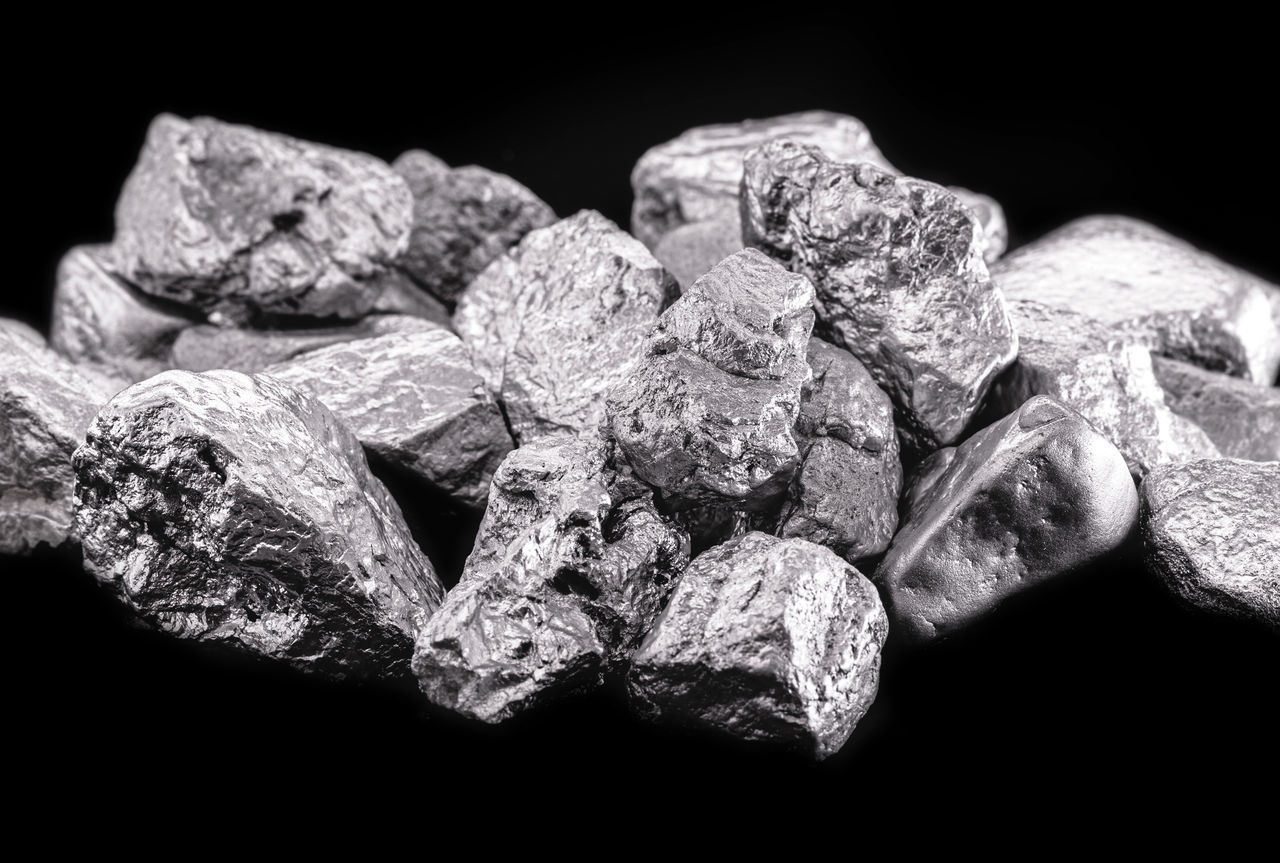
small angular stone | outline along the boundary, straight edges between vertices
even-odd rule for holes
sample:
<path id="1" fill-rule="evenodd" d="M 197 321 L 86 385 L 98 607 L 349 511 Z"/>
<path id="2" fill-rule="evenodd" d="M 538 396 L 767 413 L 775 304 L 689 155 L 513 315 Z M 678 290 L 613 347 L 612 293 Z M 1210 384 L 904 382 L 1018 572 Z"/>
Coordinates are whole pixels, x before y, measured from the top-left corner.
<path id="1" fill-rule="evenodd" d="M 653 248 L 654 257 L 674 276 L 681 287 L 686 289 L 723 259 L 743 248 L 740 225 L 736 218 L 732 220 L 717 220 L 685 224 L 662 235 Z"/>
<path id="2" fill-rule="evenodd" d="M 116 210 L 115 250 L 120 274 L 143 291 L 202 310 L 216 323 L 249 321 L 261 314 L 360 317 L 374 307 L 382 288 L 380 279 L 408 246 L 414 201 L 406 184 L 390 167 L 376 158 L 206 118 L 188 120 L 161 114 L 152 123 L 139 161 L 124 185 Z"/>
<path id="3" fill-rule="evenodd" d="M 987 411 L 996 419 L 1014 411 L 1034 395 L 1051 396 L 1084 417 L 1121 452 L 1133 476 L 1138 480 L 1156 465 L 1218 456 L 1217 447 L 1195 423 L 1170 411 L 1154 375 L 1149 351 L 1134 337 L 1069 310 L 1053 308 L 1034 301 L 1020 300 L 1007 303 L 1019 340 L 1019 358 L 996 382 L 988 397 Z"/>
<path id="4" fill-rule="evenodd" d="M 725 259 L 695 283 L 661 317 L 645 342 L 640 363 L 610 396 L 607 411 L 610 431 L 637 477 L 659 489 L 675 510 L 699 506 L 761 509 L 785 489 L 800 459 L 793 427 L 800 411 L 801 390 L 811 374 L 805 358 L 813 320 L 813 288 L 805 277 L 790 273 L 754 249 L 743 250 Z"/>
<path id="5" fill-rule="evenodd" d="M 891 402 L 860 363 L 846 351 L 815 338 L 809 341 L 808 358 L 813 378 L 804 390 L 796 431 L 801 447 L 801 464 L 784 502 L 775 532 L 778 536 L 803 538 L 830 548 L 851 562 L 886 551 L 898 525 L 898 500 L 902 485 L 902 473 Z"/>
<path id="6" fill-rule="evenodd" d="M 748 154 L 743 184 L 744 239 L 813 281 L 819 334 L 854 354 L 895 401 L 904 440 L 924 452 L 956 441 L 977 411 L 992 381 L 1017 356 L 1017 342 L 999 290 L 989 278 L 979 244 L 981 229 L 971 212 L 950 192 L 932 183 L 885 173 L 871 165 L 833 163 L 814 148 L 777 140 Z"/>
<path id="7" fill-rule="evenodd" d="M 569 691 L 599 684 L 602 674 L 623 664 L 662 608 L 674 581 L 688 564 L 688 536 L 664 521 L 654 509 L 650 492 L 638 483 L 614 474 L 606 448 L 596 435 L 550 435 L 510 453 L 495 475 L 484 519 L 460 581 L 419 636 L 413 665 L 424 693 L 434 704 L 484 722 L 498 722 Z"/>
<path id="8" fill-rule="evenodd" d="M 998 261 L 991 273 L 1008 299 L 1032 299 L 1051 306 L 1081 311 L 1108 325 L 1118 327 L 1138 337 L 1155 353 L 1264 384 L 1274 380 L 1280 363 L 1280 326 L 1271 314 L 1265 282 L 1141 221 L 1117 216 L 1093 216 L 1073 221 Z"/>
<path id="9" fill-rule="evenodd" d="M 453 304 L 476 276 L 531 231 L 554 223 L 554 211 L 523 185 L 505 175 L 475 166 L 452 168 L 425 151 L 416 150 L 403 153 L 391 166 L 407 181 L 414 198 L 413 226 L 408 250 L 400 260 L 399 266 L 440 299 Z"/>
<path id="10" fill-rule="evenodd" d="M 116 391 L 108 380 L 86 374 L 47 347 L 39 333 L 22 323 L 0 318 L 0 554 L 27 554 L 42 543 L 55 548 L 71 538 L 73 477 L 71 458 L 99 407 Z"/>
<path id="11" fill-rule="evenodd" d="M 645 335 L 678 288 L 672 278 L 643 246 L 597 212 L 587 210 L 527 235 L 516 248 L 490 265 L 464 292 L 454 316 L 455 328 L 469 348 L 475 366 L 504 405 L 512 433 L 521 445 L 543 435 L 597 428 L 603 414 L 606 395 L 627 377 L 640 352 Z"/>
<path id="12" fill-rule="evenodd" d="M 110 401 L 93 420 L 86 442 L 75 452 L 75 525 L 82 538 L 87 569 L 149 623 L 172 635 L 241 650 L 284 662 L 300 670 L 340 678 L 399 678 L 408 673 L 414 634 L 440 602 L 444 590 L 427 559 L 414 543 L 397 505 L 370 472 L 357 438 L 319 402 L 274 379 L 228 371 L 197 373 L 171 370 L 129 388 Z"/>
<path id="13" fill-rule="evenodd" d="M 1134 484 L 1121 454 L 1084 419 L 1052 398 L 1037 395 L 1000 422 L 980 431 L 953 450 L 943 450 L 923 462 L 909 495 L 904 522 L 874 576 L 890 612 L 896 639 L 926 641 L 949 634 L 981 619 L 1008 597 L 1104 557 L 1124 543 L 1135 523 L 1138 502 Z"/>
<path id="14" fill-rule="evenodd" d="M 1154 373 L 1170 408 L 1203 429 L 1225 456 L 1258 461 L 1280 460 L 1280 389 L 1260 385 L 1162 357 L 1154 357 L 1153 362 Z"/>
<path id="15" fill-rule="evenodd" d="M 1149 473 L 1141 485 L 1141 525 L 1148 568 L 1183 602 L 1208 612 L 1261 623 L 1280 634 L 1280 519 L 1280 462 L 1256 462 L 1238 459 L 1218 459 L 1164 466 Z"/>
<path id="16" fill-rule="evenodd" d="M 413 476 L 470 507 L 483 509 L 493 474 L 512 447 L 499 407 L 474 369 L 464 346 L 455 334 L 437 327 L 345 342 L 314 350 L 288 362 L 267 367 L 264 372 L 318 398 L 355 433 L 371 457 Z"/>
<path id="17" fill-rule="evenodd" d="M 778 539 L 755 531 L 705 552 L 693 561 L 679 581 L 666 608 L 633 657 L 628 686 L 633 706 L 643 716 L 673 723 L 707 727 L 747 740 L 778 744 L 824 758 L 841 749 L 874 700 L 878 687 L 880 656 L 888 628 L 885 611 L 873 585 L 853 567 L 827 549 L 802 539 Z"/>

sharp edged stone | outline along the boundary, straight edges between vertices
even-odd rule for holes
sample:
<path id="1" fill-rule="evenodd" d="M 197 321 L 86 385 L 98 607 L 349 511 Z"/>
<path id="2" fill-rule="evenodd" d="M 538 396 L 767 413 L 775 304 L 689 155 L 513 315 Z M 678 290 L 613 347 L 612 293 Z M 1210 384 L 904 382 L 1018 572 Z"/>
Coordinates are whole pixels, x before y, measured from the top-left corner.
<path id="1" fill-rule="evenodd" d="M 1162 357 L 1154 357 L 1153 364 L 1155 375 L 1171 409 L 1203 429 L 1225 456 L 1259 461 L 1280 460 L 1280 389 L 1261 385 Z"/>

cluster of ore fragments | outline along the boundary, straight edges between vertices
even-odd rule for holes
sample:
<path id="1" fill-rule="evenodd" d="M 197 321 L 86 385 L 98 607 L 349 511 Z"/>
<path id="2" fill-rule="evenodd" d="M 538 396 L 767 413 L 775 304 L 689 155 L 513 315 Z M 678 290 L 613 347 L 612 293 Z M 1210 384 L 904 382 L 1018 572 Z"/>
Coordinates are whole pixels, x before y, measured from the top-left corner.
<path id="1" fill-rule="evenodd" d="M 991 198 L 900 174 L 854 117 L 816 112 L 695 129 L 648 151 L 635 167 L 631 233 L 589 209 L 563 218 L 513 179 L 478 167 L 453 168 L 421 150 L 382 160 L 205 118 L 157 117 L 116 205 L 113 242 L 70 250 L 59 266 L 49 338 L 16 321 L 0 321 L 0 552 L 78 543 L 88 570 L 146 623 L 176 636 L 245 651 L 334 679 L 412 679 L 438 707 L 491 723 L 610 679 L 622 680 L 638 714 L 827 755 L 839 750 L 875 698 L 884 641 L 928 642 L 984 619 L 1008 596 L 1104 559 L 1140 530 L 1149 570 L 1191 605 L 1280 631 L 1280 290 L 1142 222 L 1107 215 L 1080 219 L 1006 256 L 1003 213 Z M 432 495 L 484 516 L 459 581 L 447 590 L 372 468 L 412 494 Z"/>

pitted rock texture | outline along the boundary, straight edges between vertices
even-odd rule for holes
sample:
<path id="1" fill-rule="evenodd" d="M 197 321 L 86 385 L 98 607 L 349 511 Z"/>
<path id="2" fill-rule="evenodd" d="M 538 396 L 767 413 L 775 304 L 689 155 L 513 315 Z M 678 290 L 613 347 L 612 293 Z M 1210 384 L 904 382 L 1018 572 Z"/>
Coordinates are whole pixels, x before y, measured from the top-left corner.
<path id="1" fill-rule="evenodd" d="M 1151 472 L 1141 484 L 1141 522 L 1148 569 L 1185 603 L 1208 612 L 1258 622 L 1280 634 L 1280 519 L 1280 462 L 1256 462 L 1238 459 L 1215 459 L 1165 466 Z"/>
<path id="2" fill-rule="evenodd" d="M 653 254 L 676 279 L 682 289 L 686 289 L 725 258 L 744 248 L 741 236 L 740 224 L 737 219 L 731 221 L 722 219 L 688 224 L 678 227 L 663 235 L 653 247 Z"/>
<path id="3" fill-rule="evenodd" d="M 464 346 L 455 334 L 436 327 L 335 344 L 267 368 L 264 372 L 320 399 L 357 435 L 369 455 L 420 480 L 469 507 L 483 509 L 493 474 L 513 445 L 499 407 L 472 366 Z"/>
<path id="4" fill-rule="evenodd" d="M 1199 426 L 1213 441 L 1224 456 L 1259 461 L 1280 460 L 1280 388 L 1264 386 L 1162 357 L 1155 357 L 1152 362 L 1156 378 L 1164 392 L 1166 402 L 1173 411 Z"/>
<path id="5" fill-rule="evenodd" d="M 1034 395 L 1051 396 L 1089 420 L 1099 432 L 1119 449 L 1134 476 L 1139 479 L 1156 465 L 1218 456 L 1218 448 L 1196 424 L 1170 410 L 1154 375 L 1150 353 L 1134 336 L 1113 329 L 1078 313 L 1020 299 L 1007 304 L 1019 338 L 1020 351 L 1016 362 L 994 383 L 985 410 L 995 418 L 1009 414 Z"/>
<path id="6" fill-rule="evenodd" d="M 811 374 L 805 357 L 813 323 L 813 288 L 806 278 L 789 272 L 754 249 L 743 250 L 725 259 L 695 283 L 661 317 L 645 342 L 642 359 L 625 382 L 608 397 L 608 427 L 636 476 L 659 489 L 673 509 L 707 506 L 753 510 L 767 506 L 786 488 L 800 460 L 794 428 L 800 410 L 801 390 Z"/>
<path id="7" fill-rule="evenodd" d="M 628 377 L 650 328 L 678 290 L 675 281 L 642 245 L 597 212 L 587 210 L 529 234 L 514 249 L 491 264 L 464 292 L 454 316 L 455 329 L 469 348 L 475 366 L 504 405 L 512 432 L 519 445 L 558 432 L 577 432 L 598 427 L 608 393 Z"/>
<path id="8" fill-rule="evenodd" d="M 950 192 L 931 183 L 892 175 L 867 164 L 843 164 L 830 161 L 818 149 L 776 140 L 748 154 L 742 192 L 744 239 L 814 282 L 819 335 L 852 352 L 895 401 L 905 442 L 925 452 L 956 441 L 978 409 L 992 381 L 1017 356 L 1017 341 L 1000 292 L 988 276 L 979 243 L 981 229 L 971 212 Z"/>
<path id="9" fill-rule="evenodd" d="M 474 277 L 531 231 L 554 223 L 554 211 L 523 185 L 505 175 L 475 166 L 451 168 L 429 153 L 419 150 L 404 152 L 391 166 L 406 180 L 413 194 L 413 226 L 408 250 L 397 264 L 420 284 L 445 302 L 454 303 Z"/>
<path id="10" fill-rule="evenodd" d="M 890 612 L 895 638 L 919 642 L 945 636 L 986 616 L 1005 598 L 1096 561 L 1120 547 L 1135 524 L 1138 501 L 1134 484 L 1121 454 L 1082 417 L 1051 398 L 1037 395 L 1003 420 L 984 429 L 953 450 L 943 450 L 923 462 L 908 494 L 909 511 L 875 575 Z"/>
<path id="11" fill-rule="evenodd" d="M 120 274 L 143 291 L 202 310 L 216 323 L 245 322 L 260 314 L 359 317 L 373 308 L 381 291 L 380 278 L 408 248 L 413 202 L 408 186 L 390 167 L 376 158 L 206 118 L 188 120 L 162 114 L 152 122 L 139 161 L 126 182 L 116 208 L 115 252 Z"/>
<path id="12" fill-rule="evenodd" d="M 650 490 L 613 472 L 607 448 L 595 434 L 549 436 L 513 451 L 496 472 L 483 522 L 461 579 L 419 636 L 413 666 L 423 692 L 434 704 L 484 722 L 499 722 L 565 692 L 598 685 L 606 671 L 622 667 L 663 606 L 674 582 L 688 563 L 688 536 L 663 520 L 653 507 Z"/>
<path id="13" fill-rule="evenodd" d="M 641 715 L 669 722 L 713 728 L 745 740 L 781 744 L 823 759 L 841 749 L 873 701 L 878 687 L 880 655 L 889 624 L 873 584 L 830 550 L 801 539 L 779 539 L 755 531 L 712 549 L 696 558 L 679 580 L 668 605 L 634 656 L 627 682 L 633 706 Z"/>
<path id="14" fill-rule="evenodd" d="M 414 543 L 397 505 L 370 472 L 358 439 L 319 402 L 274 379 L 228 371 L 197 373 L 171 370 L 129 388 L 110 401 L 92 422 L 86 442 L 75 452 L 75 527 L 81 535 L 87 569 L 145 620 L 170 634 L 279 660 L 303 671 L 340 678 L 400 678 L 408 673 L 414 635 L 441 601 L 444 591 L 429 562 Z"/>
<path id="15" fill-rule="evenodd" d="M 1118 327 L 1138 337 L 1155 353 L 1264 384 L 1274 381 L 1280 362 L 1280 326 L 1271 314 L 1265 282 L 1141 221 L 1117 216 L 1094 216 L 1076 220 L 1002 258 L 991 273 L 1009 299 L 1031 299 L 1056 307 L 1081 311 L 1108 325 Z"/>

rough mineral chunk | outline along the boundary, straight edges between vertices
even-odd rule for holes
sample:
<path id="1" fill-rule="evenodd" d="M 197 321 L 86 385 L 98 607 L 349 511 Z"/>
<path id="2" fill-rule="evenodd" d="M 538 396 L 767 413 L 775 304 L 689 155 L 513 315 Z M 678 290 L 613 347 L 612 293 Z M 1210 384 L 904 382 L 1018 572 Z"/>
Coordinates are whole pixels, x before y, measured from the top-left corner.
<path id="1" fill-rule="evenodd" d="M 999 418 L 1017 409 L 1033 395 L 1051 396 L 1089 420 L 1098 431 L 1119 449 L 1134 476 L 1139 479 L 1156 465 L 1218 456 L 1217 447 L 1195 423 L 1170 411 L 1153 373 L 1150 353 L 1136 338 L 1069 310 L 1053 308 L 1033 301 L 1019 300 L 1007 304 L 1019 338 L 1020 352 L 1014 364 L 999 378 L 989 394 L 987 410 Z"/>
<path id="2" fill-rule="evenodd" d="M 524 186 L 507 176 L 474 165 L 450 169 L 445 163 L 425 151 L 410 151 L 401 155 L 392 166 L 408 183 L 414 198 L 413 226 L 408 250 L 398 265 L 439 298 L 452 304 L 480 272 L 534 229 L 548 226 L 556 220 L 552 209 Z"/>
<path id="3" fill-rule="evenodd" d="M 1203 429 L 1225 456 L 1259 461 L 1280 460 L 1280 388 L 1263 386 L 1162 357 L 1155 357 L 1152 362 L 1156 378 L 1164 392 L 1166 401 L 1174 412 L 1187 418 Z"/>
<path id="4" fill-rule="evenodd" d="M 1017 342 L 999 290 L 988 277 L 979 246 L 980 228 L 971 212 L 950 192 L 932 183 L 888 174 L 868 164 L 842 164 L 830 161 L 814 148 L 777 140 L 748 154 L 743 182 L 744 239 L 814 281 L 819 334 L 854 353 L 895 401 L 904 437 L 915 447 L 927 451 L 955 441 L 975 414 L 992 381 L 1017 355 Z"/>
<path id="5" fill-rule="evenodd" d="M 739 221 L 735 218 L 731 221 L 725 219 L 686 224 L 672 230 L 661 237 L 653 248 L 654 256 L 676 279 L 682 288 L 687 288 L 724 258 L 744 248 Z"/>
<path id="6" fill-rule="evenodd" d="M 413 201 L 406 182 L 378 159 L 207 118 L 188 120 L 162 114 L 152 122 L 143 151 L 117 202 L 115 248 L 121 275 L 144 291 L 203 310 L 216 322 L 249 320 L 259 314 L 359 317 L 374 307 L 382 288 L 379 279 L 408 247 Z"/>
<path id="7" fill-rule="evenodd" d="M 1122 455 L 1080 416 L 1049 397 L 1036 396 L 1006 418 L 974 435 L 953 451 L 944 450 L 920 465 L 921 475 L 910 492 L 904 522 L 876 573 L 897 637 L 921 642 L 948 634 L 983 617 L 1008 596 L 1095 561 L 1119 547 L 1129 534 L 1137 516 L 1137 494 Z"/>
<path id="8" fill-rule="evenodd" d="M 967 207 L 971 210 L 982 228 L 982 240 L 983 256 L 986 263 L 991 264 L 1003 255 L 1007 248 L 1008 240 L 1008 226 L 1002 206 L 995 200 L 989 196 L 960 187 L 952 186 L 950 190 Z"/>
<path id="9" fill-rule="evenodd" d="M 421 633 L 413 665 L 424 694 L 437 705 L 485 722 L 498 722 L 568 690 L 598 684 L 603 672 L 623 664 L 664 605 L 674 580 L 688 563 L 688 536 L 665 523 L 653 507 L 651 493 L 636 482 L 619 477 L 608 467 L 609 458 L 597 435 L 549 436 L 513 451 L 495 473 L 486 514 L 461 579 Z"/>
<path id="10" fill-rule="evenodd" d="M 197 319 L 169 308 L 124 283 L 112 273 L 114 266 L 111 249 L 105 246 L 82 246 L 74 248 L 63 257 L 58 268 L 52 317 L 50 341 L 53 348 L 75 362 L 96 364 L 131 382 L 144 379 L 169 368 L 169 350 L 180 332 L 196 323 Z"/>
<path id="11" fill-rule="evenodd" d="M 1274 381 L 1280 361 L 1280 328 L 1270 312 L 1267 283 L 1143 222 L 1117 216 L 1094 216 L 1076 220 L 1005 257 L 995 265 L 991 274 L 1009 299 L 1033 299 L 1051 306 L 1079 311 L 1138 336 L 1156 353 L 1264 384 Z"/>
<path id="12" fill-rule="evenodd" d="M 224 371 L 203 373 L 168 371 L 123 391 L 100 411 L 75 457 L 75 525 L 81 535 L 87 568 L 145 620 L 174 635 L 238 649 L 285 662 L 301 670 L 342 678 L 392 678 L 407 674 L 414 635 L 441 600 L 444 590 L 428 561 L 414 543 L 397 505 L 370 472 L 358 440 L 321 403 L 274 379 Z"/>
<path id="13" fill-rule="evenodd" d="M 408 473 L 469 506 L 483 509 L 493 474 L 513 445 L 499 408 L 474 369 L 464 346 L 454 333 L 436 328 L 350 341 L 315 350 L 287 362 L 267 367 L 264 372 L 317 397 L 357 435 L 370 456 Z"/>
<path id="14" fill-rule="evenodd" d="M 520 445 L 546 434 L 594 429 L 602 419 L 606 395 L 628 375 L 641 350 L 645 335 L 678 288 L 672 278 L 643 246 L 597 212 L 585 210 L 552 226 L 530 232 L 513 251 L 497 260 L 473 281 L 461 298 L 454 319 L 456 330 L 467 344 L 476 367 L 504 405 L 513 434 Z"/>
<path id="15" fill-rule="evenodd" d="M 776 535 L 802 538 L 825 546 L 851 561 L 885 552 L 898 525 L 898 501 L 903 481 L 891 402 L 865 369 L 851 354 L 815 338 L 809 341 L 808 359 L 813 380 L 805 387 L 796 433 L 801 442 L 802 461 L 782 508 Z"/>
<path id="16" fill-rule="evenodd" d="M 73 478 L 71 459 L 97 409 L 116 391 L 107 380 L 85 374 L 46 346 L 41 335 L 20 322 L 0 319 L 0 554 L 26 554 L 42 543 L 56 548 L 68 539 L 71 531 Z"/>
<path id="17" fill-rule="evenodd" d="M 800 458 L 793 427 L 799 414 L 802 388 L 811 374 L 805 357 L 813 322 L 813 288 L 806 278 L 791 273 L 752 248 L 731 255 L 698 280 L 662 316 L 644 344 L 643 357 L 627 381 L 609 396 L 608 427 L 638 477 L 661 490 L 676 510 L 696 506 L 726 506 L 751 510 L 765 506 L 787 487 Z"/>
<path id="18" fill-rule="evenodd" d="M 888 627 L 885 611 L 871 582 L 829 550 L 801 539 L 778 539 L 755 531 L 706 552 L 694 560 L 679 581 L 668 605 L 633 658 L 628 684 L 633 706 L 643 715 L 675 723 L 709 727 L 746 740 L 782 744 L 824 759 L 841 748 L 874 700 L 878 686 L 880 655 Z"/>
<path id="19" fill-rule="evenodd" d="M 1148 568 L 1177 596 L 1190 605 L 1214 613 L 1260 622 L 1280 634 L 1280 519 L 1280 463 L 1219 459 L 1164 466 L 1151 472 L 1141 484 L 1141 521 Z"/>

